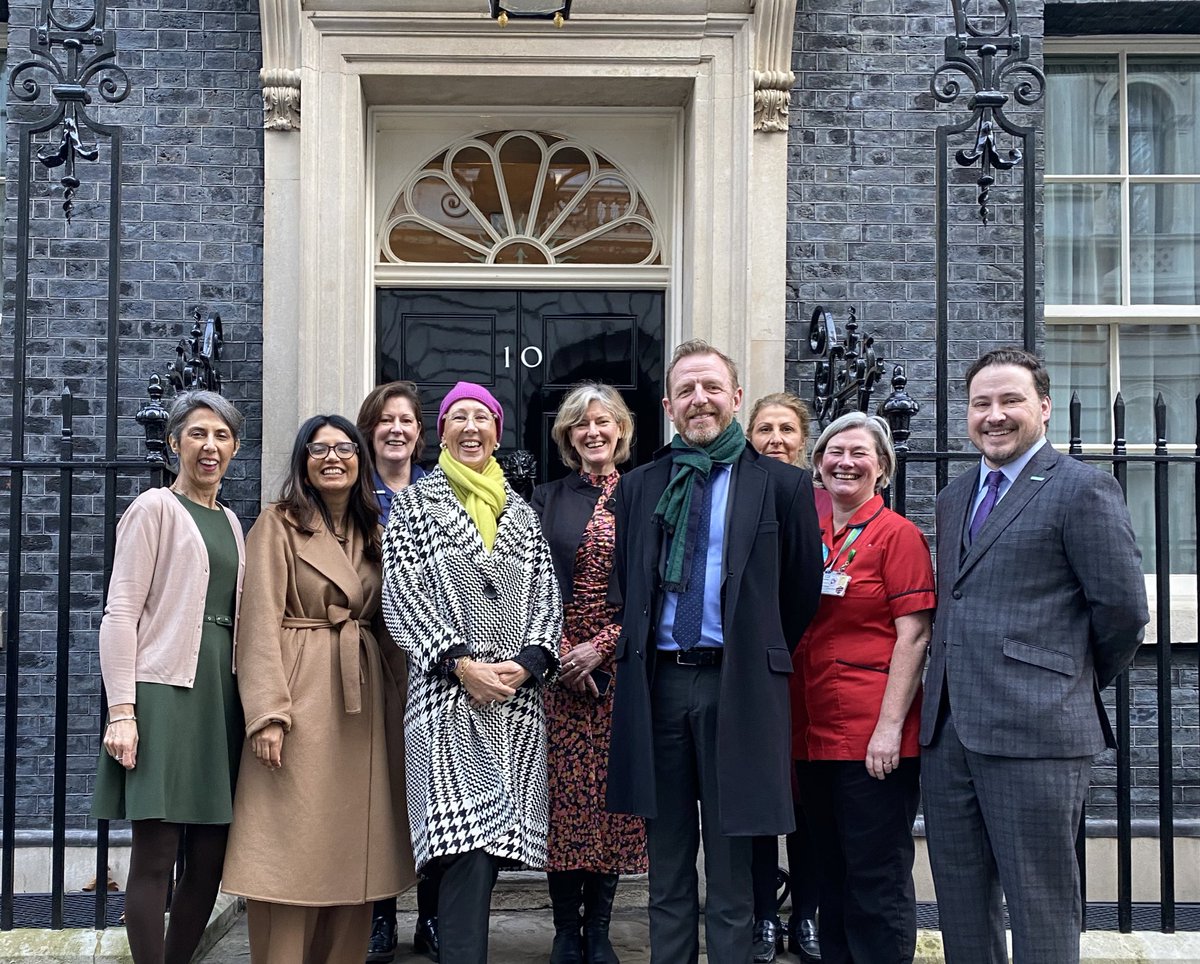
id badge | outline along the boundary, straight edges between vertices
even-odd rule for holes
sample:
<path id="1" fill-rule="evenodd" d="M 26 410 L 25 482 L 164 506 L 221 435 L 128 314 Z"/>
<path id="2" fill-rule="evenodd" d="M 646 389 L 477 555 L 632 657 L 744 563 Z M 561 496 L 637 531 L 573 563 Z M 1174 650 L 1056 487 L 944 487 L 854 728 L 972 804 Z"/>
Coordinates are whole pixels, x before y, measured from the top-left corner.
<path id="1" fill-rule="evenodd" d="M 823 576 L 822 587 L 821 591 L 822 595 L 828 595 L 840 597 L 844 596 L 851 580 L 850 576 L 844 572 L 836 571 L 826 571 Z"/>

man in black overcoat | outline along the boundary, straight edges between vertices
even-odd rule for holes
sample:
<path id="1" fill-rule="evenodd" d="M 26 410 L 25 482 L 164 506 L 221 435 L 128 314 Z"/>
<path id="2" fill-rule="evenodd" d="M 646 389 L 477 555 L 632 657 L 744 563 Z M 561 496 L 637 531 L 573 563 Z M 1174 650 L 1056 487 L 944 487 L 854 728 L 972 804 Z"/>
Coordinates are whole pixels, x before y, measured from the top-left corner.
<path id="1" fill-rule="evenodd" d="M 819 604 L 821 547 L 810 473 L 755 453 L 735 419 L 743 397 L 734 362 L 707 343 L 697 340 L 681 344 L 671 361 L 663 406 L 679 434 L 651 462 L 624 476 L 617 490 L 617 579 L 624 602 L 623 629 L 617 645 L 615 698 L 608 784 L 608 809 L 647 817 L 650 864 L 650 935 L 652 964 L 689 964 L 699 957 L 697 849 L 703 839 L 706 882 L 705 918 L 708 959 L 715 964 L 750 964 L 752 936 L 751 837 L 789 833 L 793 828 L 788 680 L 792 652 Z"/>

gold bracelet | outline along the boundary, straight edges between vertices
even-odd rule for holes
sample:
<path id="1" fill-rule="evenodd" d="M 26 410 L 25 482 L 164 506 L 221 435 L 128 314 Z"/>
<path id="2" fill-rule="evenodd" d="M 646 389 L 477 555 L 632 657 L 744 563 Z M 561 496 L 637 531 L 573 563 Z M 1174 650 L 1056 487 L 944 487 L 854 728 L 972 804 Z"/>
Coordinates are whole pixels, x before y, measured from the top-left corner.
<path id="1" fill-rule="evenodd" d="M 468 665 L 475 661 L 469 656 L 458 657 L 455 666 L 455 675 L 459 682 L 463 682 L 464 671 Z"/>

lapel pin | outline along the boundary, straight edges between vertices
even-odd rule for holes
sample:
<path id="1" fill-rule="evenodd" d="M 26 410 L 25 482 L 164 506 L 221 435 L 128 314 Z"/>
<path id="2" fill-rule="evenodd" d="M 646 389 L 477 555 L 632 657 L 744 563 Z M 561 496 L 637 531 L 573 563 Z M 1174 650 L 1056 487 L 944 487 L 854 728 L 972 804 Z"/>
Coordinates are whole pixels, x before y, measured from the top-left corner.
<path id="1" fill-rule="evenodd" d="M 1041 476 L 1031 476 L 1029 480 L 1036 482 L 1040 482 L 1045 480 L 1045 477 Z"/>

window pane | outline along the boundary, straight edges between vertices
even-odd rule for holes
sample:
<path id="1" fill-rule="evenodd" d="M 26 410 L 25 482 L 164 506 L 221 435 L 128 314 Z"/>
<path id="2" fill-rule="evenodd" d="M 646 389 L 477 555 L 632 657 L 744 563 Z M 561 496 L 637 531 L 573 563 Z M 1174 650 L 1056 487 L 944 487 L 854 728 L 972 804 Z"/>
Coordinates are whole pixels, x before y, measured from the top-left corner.
<path id="1" fill-rule="evenodd" d="M 1140 58 L 1130 57 L 1128 61 L 1128 89 L 1130 174 L 1200 174 L 1200 131 L 1195 122 L 1200 106 L 1200 58 Z"/>
<path id="2" fill-rule="evenodd" d="M 1113 394 L 1109 382 L 1109 325 L 1086 325 L 1047 325 L 1046 330 L 1045 359 L 1051 380 L 1052 405 L 1049 438 L 1061 448 L 1065 448 L 1070 440 L 1069 421 L 1069 405 L 1072 393 L 1078 392 L 1081 403 L 1081 438 L 1085 444 L 1111 444 L 1110 409 Z"/>
<path id="3" fill-rule="evenodd" d="M 1117 96 L 1118 62 L 1115 56 L 1081 58 L 1047 58 L 1045 66 L 1046 81 L 1046 174 L 1099 174 L 1119 172 L 1119 104 Z"/>
<path id="4" fill-rule="evenodd" d="M 1195 401 L 1200 382 L 1200 325 L 1127 325 L 1120 328 L 1118 349 L 1121 374 L 1121 391 L 1127 406 L 1126 434 L 1130 444 L 1154 442 L 1153 402 L 1158 392 L 1163 394 L 1167 415 L 1167 441 L 1175 443 L 1194 443 Z"/>
<path id="5" fill-rule="evenodd" d="M 1046 304 L 1118 304 L 1120 296 L 1120 190 L 1117 185 L 1047 184 L 1045 191 L 1045 244 Z"/>
<path id="6" fill-rule="evenodd" d="M 1181 304 L 1194 305 L 1200 303 L 1200 213 L 1200 184 L 1130 184 L 1131 296 L 1133 304 Z"/>

